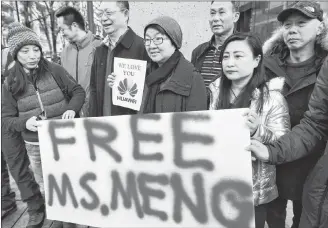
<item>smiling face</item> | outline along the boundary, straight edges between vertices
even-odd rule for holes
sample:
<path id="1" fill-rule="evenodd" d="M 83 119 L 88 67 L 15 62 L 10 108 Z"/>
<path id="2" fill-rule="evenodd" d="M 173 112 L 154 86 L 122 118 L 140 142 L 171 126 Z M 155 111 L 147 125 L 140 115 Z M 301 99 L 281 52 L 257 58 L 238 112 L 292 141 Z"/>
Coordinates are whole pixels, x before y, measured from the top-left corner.
<path id="1" fill-rule="evenodd" d="M 311 19 L 306 17 L 300 13 L 295 12 L 290 15 L 283 23 L 283 38 L 285 43 L 290 50 L 299 50 L 304 48 L 310 45 L 314 47 L 316 37 L 320 32 L 320 21 L 316 19 Z"/>
<path id="2" fill-rule="evenodd" d="M 38 46 L 34 45 L 25 45 L 18 51 L 17 55 L 17 59 L 22 65 L 26 70 L 31 70 L 36 68 L 40 60 L 41 54 L 41 52 Z"/>
<path id="3" fill-rule="evenodd" d="M 235 12 L 232 2 L 213 2 L 210 9 L 210 18 L 209 23 L 213 34 L 217 35 L 221 35 L 226 34 L 233 30 L 234 28 L 234 23 L 238 22 L 239 16 L 239 12 Z"/>
<path id="4" fill-rule="evenodd" d="M 225 75 L 228 79 L 233 81 L 248 80 L 253 76 L 254 68 L 258 67 L 261 57 L 259 56 L 254 57 L 252 50 L 246 40 L 241 41 L 233 41 L 228 44 L 223 53 L 222 64 L 223 71 Z"/>
<path id="5" fill-rule="evenodd" d="M 101 13 L 101 23 L 106 34 L 112 34 L 118 31 L 119 30 L 127 27 L 127 23 L 129 15 L 129 13 L 127 9 L 121 9 L 116 2 L 103 2 L 100 7 Z"/>
<path id="6" fill-rule="evenodd" d="M 152 61 L 157 63 L 161 65 L 167 61 L 172 55 L 175 51 L 176 49 L 174 45 L 172 43 L 168 36 L 159 32 L 159 31 L 151 27 L 146 30 L 145 37 L 145 42 L 149 42 L 150 40 L 150 44 L 145 46 L 148 56 L 150 57 Z"/>

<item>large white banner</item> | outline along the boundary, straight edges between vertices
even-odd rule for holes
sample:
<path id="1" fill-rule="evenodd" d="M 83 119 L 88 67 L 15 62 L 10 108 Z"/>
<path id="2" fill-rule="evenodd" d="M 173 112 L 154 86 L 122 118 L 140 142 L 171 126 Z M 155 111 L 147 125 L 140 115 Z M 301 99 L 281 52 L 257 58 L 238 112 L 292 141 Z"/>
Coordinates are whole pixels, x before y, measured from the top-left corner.
<path id="1" fill-rule="evenodd" d="M 57 220 L 98 227 L 193 227 L 242 228 L 255 227 L 254 221 L 251 154 L 244 150 L 250 142 L 249 132 L 242 114 L 244 109 L 232 110 L 174 113 L 106 117 L 69 120 L 46 120 L 39 129 L 39 136 L 45 188 L 47 219 Z"/>
<path id="2" fill-rule="evenodd" d="M 139 111 L 141 105 L 143 94 L 145 79 L 147 61 L 120 58 L 114 57 L 114 72 L 116 75 L 115 81 L 112 90 L 112 96 L 113 104 L 116 105 L 132 109 Z"/>

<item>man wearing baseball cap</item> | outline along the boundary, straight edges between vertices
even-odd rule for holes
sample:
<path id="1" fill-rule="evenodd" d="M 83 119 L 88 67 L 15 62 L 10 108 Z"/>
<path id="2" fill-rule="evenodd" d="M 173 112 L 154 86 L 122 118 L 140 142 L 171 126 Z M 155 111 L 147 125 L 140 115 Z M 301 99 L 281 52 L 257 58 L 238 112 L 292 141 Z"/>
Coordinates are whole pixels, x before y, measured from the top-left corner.
<path id="1" fill-rule="evenodd" d="M 319 4 L 312 1 L 299 1 L 290 6 L 279 14 L 277 18 L 281 25 L 273 35 L 264 44 L 263 49 L 266 56 L 264 60 L 266 73 L 270 78 L 279 76 L 283 78 L 282 88 L 282 92 L 288 104 L 292 128 L 299 124 L 304 114 L 308 109 L 308 104 L 318 75 L 328 51 L 328 37 L 326 29 L 328 24 L 327 19 L 324 19 L 323 12 Z M 293 204 L 293 224 L 292 228 L 298 228 L 302 211 L 302 200 L 303 186 L 307 177 L 324 151 L 326 142 L 323 140 L 311 151 L 310 155 L 289 163 L 277 165 L 276 178 L 276 182 L 280 196 L 275 200 L 271 202 L 268 209 L 267 222 L 270 228 L 285 228 L 286 210 L 288 200 L 291 200 Z"/>

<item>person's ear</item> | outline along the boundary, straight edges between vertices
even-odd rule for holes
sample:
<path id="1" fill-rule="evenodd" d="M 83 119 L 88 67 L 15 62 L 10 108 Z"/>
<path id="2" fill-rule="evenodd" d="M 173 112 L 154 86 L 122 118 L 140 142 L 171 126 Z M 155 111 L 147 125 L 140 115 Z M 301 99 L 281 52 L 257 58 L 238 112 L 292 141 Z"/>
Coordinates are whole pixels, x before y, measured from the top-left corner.
<path id="1" fill-rule="evenodd" d="M 79 28 L 78 24 L 75 22 L 73 22 L 71 26 L 71 27 L 78 28 Z"/>
<path id="2" fill-rule="evenodd" d="M 127 19 L 127 23 L 129 20 L 129 10 L 127 9 L 124 10 L 124 15 Z"/>
<path id="3" fill-rule="evenodd" d="M 238 21 L 240 17 L 240 12 L 234 12 L 234 16 L 233 21 L 234 23 L 238 22 Z"/>
<path id="4" fill-rule="evenodd" d="M 260 56 L 262 55 L 258 55 L 257 57 L 255 57 L 254 61 L 255 59 L 255 64 L 254 68 L 257 68 L 258 67 L 262 57 Z"/>

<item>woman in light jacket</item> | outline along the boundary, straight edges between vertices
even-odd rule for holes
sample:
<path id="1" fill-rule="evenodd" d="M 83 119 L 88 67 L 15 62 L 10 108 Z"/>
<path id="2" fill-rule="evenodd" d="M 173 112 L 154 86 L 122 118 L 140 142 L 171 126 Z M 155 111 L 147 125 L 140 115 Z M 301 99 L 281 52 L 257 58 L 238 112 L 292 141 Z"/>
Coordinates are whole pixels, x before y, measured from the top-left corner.
<path id="1" fill-rule="evenodd" d="M 250 34 L 237 33 L 227 39 L 222 48 L 220 59 L 222 63 L 223 76 L 219 78 L 210 85 L 210 110 L 237 108 L 250 108 L 245 114 L 247 124 L 250 129 L 250 136 L 264 143 L 269 143 L 276 140 L 290 129 L 290 122 L 287 103 L 279 90 L 281 82 L 280 78 L 274 79 L 267 83 L 263 70 L 262 61 L 263 57 L 262 48 L 262 44 L 258 38 Z M 255 209 L 255 218 L 256 228 L 264 228 L 266 217 L 267 204 L 279 196 L 275 182 L 275 166 L 266 164 L 257 160 L 252 161 L 253 171 L 253 194 Z"/>

